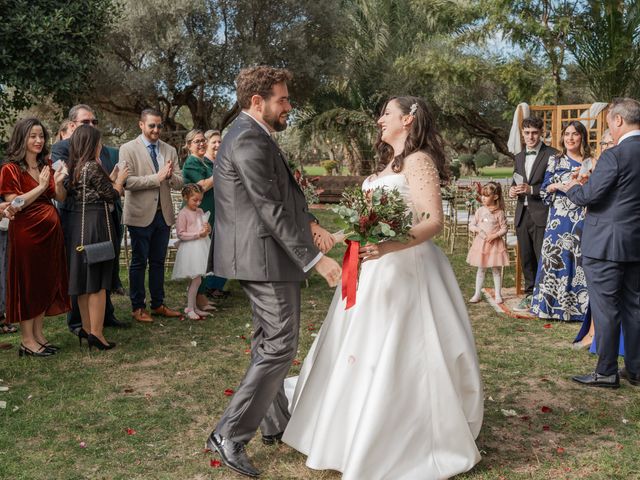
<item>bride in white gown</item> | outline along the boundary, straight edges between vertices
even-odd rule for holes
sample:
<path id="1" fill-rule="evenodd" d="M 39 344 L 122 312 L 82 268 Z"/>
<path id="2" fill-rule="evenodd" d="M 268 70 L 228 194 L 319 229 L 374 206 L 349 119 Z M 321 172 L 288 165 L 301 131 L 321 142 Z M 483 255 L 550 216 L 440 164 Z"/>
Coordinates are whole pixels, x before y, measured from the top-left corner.
<path id="1" fill-rule="evenodd" d="M 379 121 L 381 136 L 377 144 L 384 170 L 364 181 L 363 189 L 381 186 L 398 189 L 414 212 L 413 238 L 409 243 L 388 242 L 362 247 L 359 254 L 363 261 L 358 284 L 356 305 L 347 311 L 338 286 L 323 325 L 305 360 L 291 400 L 292 415 L 282 441 L 308 456 L 307 464 L 310 468 L 339 470 L 345 480 L 423 480 L 447 478 L 470 469 L 481 459 L 474 440 L 480 431 L 483 415 L 483 392 L 474 342 L 465 305 L 457 282 L 447 258 L 431 241 L 443 226 L 440 180 L 445 177 L 443 147 L 425 103 L 416 97 L 396 97 L 388 102 Z M 420 219 L 423 212 L 429 213 L 428 219 Z"/>

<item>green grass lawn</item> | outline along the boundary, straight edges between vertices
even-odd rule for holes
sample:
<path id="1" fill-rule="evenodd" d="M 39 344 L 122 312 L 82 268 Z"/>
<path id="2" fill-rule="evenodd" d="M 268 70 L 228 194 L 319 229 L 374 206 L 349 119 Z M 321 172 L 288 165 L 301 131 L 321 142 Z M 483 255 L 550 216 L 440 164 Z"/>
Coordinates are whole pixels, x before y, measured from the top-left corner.
<path id="1" fill-rule="evenodd" d="M 213 455 L 203 451 L 204 442 L 228 401 L 224 389 L 235 389 L 247 366 L 251 317 L 247 302 L 237 282 L 229 283 L 233 296 L 220 304 L 220 310 L 214 318 L 201 322 L 161 319 L 150 325 L 134 324 L 130 330 L 107 330 L 107 338 L 119 344 L 113 351 L 91 353 L 78 347 L 77 338 L 66 331 L 62 318 L 48 319 L 46 327 L 50 341 L 63 347 L 59 354 L 47 359 L 18 358 L 16 349 L 0 352 L 0 384 L 10 389 L 0 394 L 7 407 L 0 410 L 0 479 L 236 479 L 245 478 L 209 464 Z M 596 358 L 583 351 L 574 351 L 569 347 L 579 325 L 555 323 L 544 329 L 545 321 L 514 320 L 495 313 L 486 303 L 469 306 L 485 387 L 485 421 L 477 443 L 484 459 L 472 471 L 457 478 L 469 479 L 639 479 L 640 417 L 640 389 L 625 384 L 617 391 L 584 389 L 568 380 L 571 375 L 592 370 Z M 256 437 L 247 448 L 263 479 L 340 479 L 337 473 L 312 471 L 304 466 L 305 457 L 286 446 L 265 447 Z M 315 274 L 303 290 L 299 361 L 303 360 L 326 312 L 333 291 Z M 472 294 L 475 271 L 464 263 L 466 252 L 461 246 L 450 258 L 466 299 Z M 169 307 L 185 306 L 185 283 L 166 282 Z M 130 309 L 127 297 L 114 297 L 119 319 L 128 319 Z M 333 214 L 321 210 L 317 214 L 328 228 L 338 230 Z M 18 335 L 4 335 L 0 339 L 19 345 Z M 332 255 L 340 257 L 343 249 L 339 247 Z M 515 410 L 515 416 L 505 416 L 504 411 Z M 504 282 L 514 283 L 511 274 Z M 293 366 L 292 375 L 300 368 Z"/>
<path id="2" fill-rule="evenodd" d="M 480 175 L 484 177 L 497 178 L 510 178 L 513 173 L 513 167 L 485 167 L 480 170 Z"/>

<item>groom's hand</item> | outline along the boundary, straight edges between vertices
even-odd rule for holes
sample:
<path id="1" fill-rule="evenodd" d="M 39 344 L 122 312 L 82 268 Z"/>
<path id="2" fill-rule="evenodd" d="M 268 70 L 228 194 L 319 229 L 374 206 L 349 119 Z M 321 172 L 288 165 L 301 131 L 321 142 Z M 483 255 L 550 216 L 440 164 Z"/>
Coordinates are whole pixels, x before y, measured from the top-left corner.
<path id="1" fill-rule="evenodd" d="M 325 255 L 334 246 L 335 242 L 335 238 L 326 230 L 318 224 L 314 222 L 311 222 L 311 230 L 315 246 Z"/>
<path id="2" fill-rule="evenodd" d="M 319 274 L 325 279 L 330 287 L 335 287 L 338 283 L 340 281 L 342 270 L 340 266 L 336 261 L 325 255 L 323 255 L 321 259 L 318 261 L 314 267 Z"/>

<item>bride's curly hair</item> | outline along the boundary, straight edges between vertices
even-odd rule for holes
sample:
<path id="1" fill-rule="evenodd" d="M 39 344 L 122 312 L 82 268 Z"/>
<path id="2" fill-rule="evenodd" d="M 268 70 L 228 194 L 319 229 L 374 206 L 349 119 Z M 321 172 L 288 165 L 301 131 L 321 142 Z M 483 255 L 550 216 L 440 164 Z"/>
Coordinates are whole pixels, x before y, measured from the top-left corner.
<path id="1" fill-rule="evenodd" d="M 411 115 L 415 118 L 409 126 L 408 136 L 405 141 L 404 150 L 395 156 L 393 148 L 381 139 L 382 131 L 379 130 L 375 147 L 379 157 L 378 171 L 382 171 L 391 162 L 393 172 L 398 173 L 402 171 L 405 158 L 416 151 L 424 151 L 432 158 L 438 170 L 441 183 L 446 183 L 449 178 L 449 171 L 446 165 L 446 159 L 444 149 L 444 142 L 437 129 L 432 115 L 423 99 L 412 96 L 400 96 L 389 98 L 382 108 L 382 115 L 390 101 L 395 101 L 404 115 Z"/>

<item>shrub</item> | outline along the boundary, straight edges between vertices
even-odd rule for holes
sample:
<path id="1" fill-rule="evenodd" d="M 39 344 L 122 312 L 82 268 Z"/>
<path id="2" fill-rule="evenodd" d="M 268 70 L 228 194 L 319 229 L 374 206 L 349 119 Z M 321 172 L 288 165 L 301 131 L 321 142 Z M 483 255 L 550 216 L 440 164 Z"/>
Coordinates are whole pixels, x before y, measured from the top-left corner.
<path id="1" fill-rule="evenodd" d="M 489 153 L 483 151 L 479 151 L 474 158 L 474 162 L 477 169 L 480 169 L 486 167 L 491 166 L 495 163 L 496 159 L 494 156 Z"/>
<path id="2" fill-rule="evenodd" d="M 320 162 L 320 166 L 325 169 L 327 175 L 331 175 L 336 168 L 337 168 L 338 164 L 335 160 L 325 160 Z"/>

